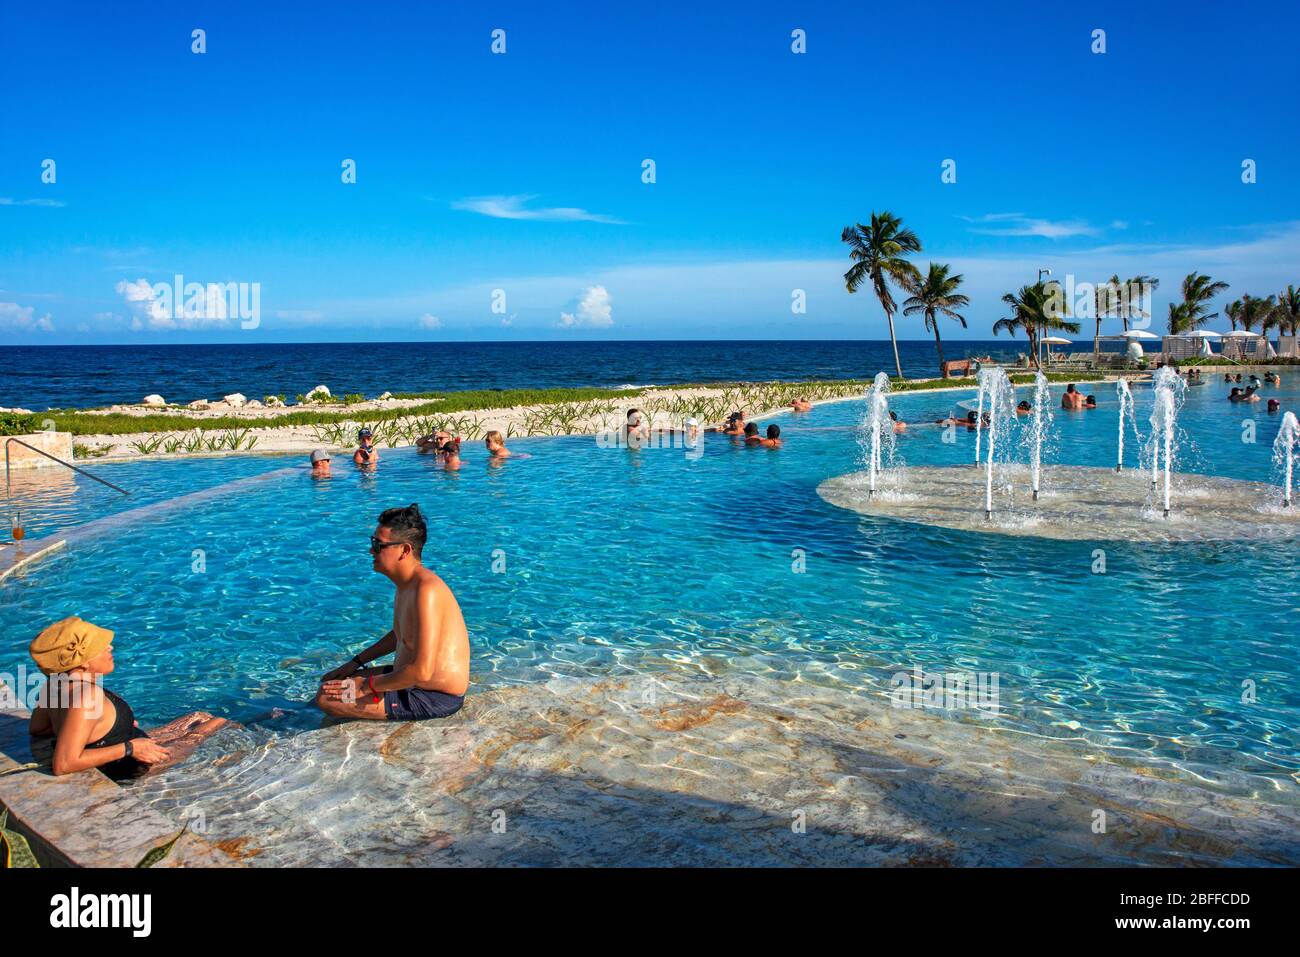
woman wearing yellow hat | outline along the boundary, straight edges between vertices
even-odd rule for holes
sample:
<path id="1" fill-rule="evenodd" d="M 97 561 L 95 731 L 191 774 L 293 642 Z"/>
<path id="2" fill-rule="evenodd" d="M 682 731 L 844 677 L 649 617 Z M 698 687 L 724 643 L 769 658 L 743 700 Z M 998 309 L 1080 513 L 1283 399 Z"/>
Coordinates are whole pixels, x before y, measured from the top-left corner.
<path id="1" fill-rule="evenodd" d="M 95 767 L 116 780 L 137 776 L 152 766 L 174 763 L 184 757 L 205 738 L 227 723 L 202 711 L 183 717 L 147 734 L 137 726 L 132 709 L 122 698 L 103 687 L 101 677 L 114 671 L 112 632 L 74 616 L 49 625 L 29 646 L 34 661 L 50 679 L 42 694 L 42 701 L 31 714 L 30 732 L 33 737 L 55 737 L 53 771 L 56 776 Z"/>

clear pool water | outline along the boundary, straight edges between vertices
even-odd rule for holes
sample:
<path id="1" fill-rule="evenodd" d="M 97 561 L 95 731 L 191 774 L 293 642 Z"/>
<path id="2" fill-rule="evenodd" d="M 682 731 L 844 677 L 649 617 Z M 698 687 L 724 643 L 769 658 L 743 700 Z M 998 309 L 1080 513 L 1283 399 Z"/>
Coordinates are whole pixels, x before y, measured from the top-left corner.
<path id="1" fill-rule="evenodd" d="M 781 450 L 747 449 L 712 435 L 698 460 L 675 450 L 601 450 L 591 438 L 537 439 L 512 443 L 532 456 L 489 469 L 480 449 L 467 449 L 462 472 L 448 473 L 409 450 L 386 451 L 375 475 L 341 467 L 327 483 L 292 474 L 92 539 L 0 586 L 0 669 L 13 675 L 40 626 L 76 613 L 117 630 L 118 671 L 111 680 L 148 724 L 200 707 L 245 721 L 262 721 L 277 707 L 298 713 L 274 727 L 305 726 L 312 716 L 302 708 L 321 674 L 385 632 L 390 622 L 391 585 L 371 571 L 366 540 L 381 509 L 418 501 L 431 521 L 426 560 L 455 588 L 471 628 L 475 681 L 485 685 L 662 669 L 711 673 L 739 671 L 830 685 L 865 695 L 884 694 L 894 673 L 912 668 L 999 673 L 1002 712 L 987 720 L 1016 732 L 1076 740 L 1089 749 L 1130 756 L 1255 793 L 1292 791 L 1300 766 L 1300 668 L 1297 664 L 1300 569 L 1294 545 L 1075 543 L 964 533 L 863 517 L 825 504 L 815 493 L 821 480 L 859 468 L 861 402 L 844 402 L 780 418 L 788 444 Z M 1227 386 L 1215 380 L 1189 391 L 1182 421 L 1189 439 L 1181 468 L 1252 480 L 1271 479 L 1270 447 L 1281 416 L 1225 401 Z M 294 461 L 267 458 L 138 464 L 114 468 L 113 480 L 182 492 Z M 1095 466 L 1114 462 L 1114 408 L 1075 413 L 1056 412 L 1056 461 Z M 899 438 L 899 455 L 910 464 L 969 462 L 974 438 L 963 432 L 949 445 L 936 427 L 917 427 Z M 920 423 L 944 415 L 970 393 L 912 393 L 893 400 L 903 420 Z M 1300 411 L 1300 375 L 1265 393 Z M 1145 430 L 1151 392 L 1137 391 L 1138 419 Z M 1106 552 L 1106 574 L 1092 573 L 1097 547 Z M 1251 682 L 1256 700 L 1243 704 L 1243 682 Z"/>
<path id="2" fill-rule="evenodd" d="M 284 467 L 286 462 L 283 456 L 246 456 L 226 458 L 158 460 L 110 463 L 78 460 L 77 464 L 93 474 L 127 491 L 126 495 L 85 476 L 59 467 L 23 472 L 11 472 L 11 503 L 7 503 L 1 531 L 6 539 L 17 512 L 29 540 L 60 532 L 109 515 L 137 508 L 230 481 Z"/>

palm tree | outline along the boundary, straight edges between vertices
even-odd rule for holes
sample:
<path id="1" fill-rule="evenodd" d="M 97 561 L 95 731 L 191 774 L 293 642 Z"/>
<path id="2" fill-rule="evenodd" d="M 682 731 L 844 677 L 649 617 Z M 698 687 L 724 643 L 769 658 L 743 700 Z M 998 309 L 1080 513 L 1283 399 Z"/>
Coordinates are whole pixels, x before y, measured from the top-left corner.
<path id="1" fill-rule="evenodd" d="M 1205 308 L 1209 301 L 1229 288 L 1228 283 L 1211 279 L 1208 275 L 1192 272 L 1185 277 L 1182 284 L 1183 301 L 1177 304 L 1169 303 L 1169 333 L 1175 335 L 1192 331 L 1216 316 L 1217 313 L 1206 313 Z"/>
<path id="2" fill-rule="evenodd" d="M 1100 337 L 1100 330 L 1103 318 L 1110 318 L 1121 313 L 1121 292 L 1118 275 L 1114 274 L 1106 283 L 1097 285 L 1094 290 L 1095 339 Z"/>
<path id="3" fill-rule="evenodd" d="M 993 331 L 996 336 L 1005 331 L 1013 335 L 1019 330 L 1024 332 L 1029 340 L 1031 363 L 1038 366 L 1038 344 L 1043 332 L 1060 331 L 1076 334 L 1080 331 L 1080 323 L 1068 321 L 1068 305 L 1059 284 L 1055 280 L 1022 287 L 1017 293 L 1007 293 L 1001 299 L 1012 308 L 1012 316 L 994 322 Z"/>
<path id="4" fill-rule="evenodd" d="M 1121 310 L 1123 322 L 1123 331 L 1127 332 L 1129 328 L 1129 322 L 1134 317 L 1132 293 L 1135 288 L 1144 290 L 1149 287 L 1152 291 L 1159 287 L 1159 278 L 1143 275 L 1127 279 L 1124 285 L 1125 291 L 1122 299 Z"/>
<path id="5" fill-rule="evenodd" d="M 1243 328 L 1247 331 L 1252 331 L 1253 325 L 1257 322 L 1263 323 L 1275 307 L 1275 303 L 1271 295 L 1261 299 L 1246 294 L 1242 297 L 1240 318 Z"/>
<path id="6" fill-rule="evenodd" d="M 1291 283 L 1284 291 L 1278 293 L 1275 309 L 1276 323 L 1277 328 L 1284 331 L 1289 329 L 1289 334 L 1295 336 L 1300 328 L 1300 289 Z"/>
<path id="7" fill-rule="evenodd" d="M 1224 315 L 1230 320 L 1232 330 L 1235 331 L 1242 315 L 1242 300 L 1236 299 L 1223 308 Z"/>
<path id="8" fill-rule="evenodd" d="M 904 287 L 919 276 L 916 267 L 905 258 L 905 254 L 921 252 L 921 242 L 912 230 L 903 228 L 901 219 L 886 211 L 877 214 L 873 210 L 869 226 L 860 223 L 843 228 L 841 240 L 850 246 L 853 264 L 844 276 L 848 293 L 853 294 L 865 283 L 869 282 L 886 314 L 898 378 L 903 377 L 892 316 L 897 307 L 888 287 L 889 279 Z"/>
<path id="9" fill-rule="evenodd" d="M 963 280 L 962 274 L 949 275 L 950 265 L 931 262 L 924 278 L 918 277 L 909 283 L 908 290 L 913 294 L 903 303 L 903 314 L 908 315 L 923 314 L 926 328 L 934 334 L 941 377 L 944 373 L 944 363 L 939 326 L 937 319 L 939 314 L 958 320 L 965 329 L 967 320 L 955 310 L 969 305 L 969 297 L 956 291 Z"/>

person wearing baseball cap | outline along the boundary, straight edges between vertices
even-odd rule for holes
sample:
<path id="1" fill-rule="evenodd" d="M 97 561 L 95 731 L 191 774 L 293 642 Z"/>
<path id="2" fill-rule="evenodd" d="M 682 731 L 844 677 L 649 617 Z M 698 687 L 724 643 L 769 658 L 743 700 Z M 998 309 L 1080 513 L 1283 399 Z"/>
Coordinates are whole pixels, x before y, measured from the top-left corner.
<path id="1" fill-rule="evenodd" d="M 311 452 L 310 456 L 311 468 L 311 475 L 314 477 L 331 477 L 330 455 L 323 449 L 317 448 Z"/>
<path id="2" fill-rule="evenodd" d="M 373 438 L 371 430 L 363 426 L 358 433 L 359 446 L 353 456 L 354 464 L 365 467 L 372 467 L 378 462 L 379 454 L 378 450 L 373 444 Z"/>
<path id="3" fill-rule="evenodd" d="M 28 648 L 35 663 L 49 678 L 32 713 L 29 728 L 32 738 L 54 738 L 52 773 L 60 775 L 96 768 L 115 780 L 134 777 L 155 766 L 180 760 L 203 740 L 228 722 L 204 712 L 195 712 L 157 729 L 151 736 L 139 728 L 128 702 L 104 687 L 102 677 L 114 672 L 113 632 L 72 615 L 50 625 L 33 640 Z"/>

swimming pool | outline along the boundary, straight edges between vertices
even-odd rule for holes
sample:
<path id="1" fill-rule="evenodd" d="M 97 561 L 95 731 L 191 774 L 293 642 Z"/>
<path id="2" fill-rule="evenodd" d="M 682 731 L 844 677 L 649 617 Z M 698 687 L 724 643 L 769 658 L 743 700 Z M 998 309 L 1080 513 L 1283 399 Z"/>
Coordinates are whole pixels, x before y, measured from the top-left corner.
<path id="1" fill-rule="evenodd" d="M 912 669 L 998 673 L 1001 712 L 983 720 L 1019 733 L 1074 740 L 1083 748 L 1158 765 L 1235 793 L 1291 795 L 1300 765 L 1297 617 L 1300 576 L 1294 545 L 1069 542 L 989 536 L 874 519 L 829 506 L 815 492 L 820 481 L 860 467 L 857 427 L 864 405 L 856 400 L 780 417 L 787 444 L 782 450 L 747 449 L 711 435 L 698 459 L 678 449 L 601 449 L 590 436 L 512 441 L 530 455 L 490 469 L 480 448 L 468 448 L 459 474 L 409 450 L 386 450 L 374 475 L 341 466 L 330 481 L 286 475 L 91 539 L 1 585 L 0 669 L 14 674 L 33 635 L 50 620 L 76 613 L 116 630 L 118 671 L 111 680 L 147 725 L 197 707 L 254 722 L 280 708 L 296 711 L 284 728 L 312 726 L 303 707 L 321 674 L 383 634 L 390 625 L 391 586 L 371 571 L 366 540 L 381 509 L 419 501 L 430 522 L 426 561 L 454 587 L 472 632 L 474 681 L 479 687 L 660 671 L 758 675 L 872 695 L 888 694 L 892 675 Z M 1281 416 L 1225 401 L 1227 386 L 1212 379 L 1189 391 L 1181 421 L 1189 439 L 1181 469 L 1270 482 L 1270 447 Z M 105 477 L 141 488 L 189 490 L 301 461 L 270 458 L 130 464 Z M 1050 461 L 1101 466 L 1114 464 L 1115 412 L 1055 412 L 1057 437 Z M 973 435 L 945 444 L 940 428 L 917 427 L 900 436 L 898 451 L 905 463 L 940 465 L 970 461 Z M 892 404 L 905 421 L 922 423 L 944 415 L 970 392 L 899 394 Z M 1300 375 L 1283 372 L 1283 385 L 1265 392 L 1300 410 Z M 1138 420 L 1145 430 L 1151 393 L 1136 392 Z M 1093 574 L 1096 547 L 1106 550 L 1106 573 Z M 1256 699 L 1243 705 L 1243 682 L 1251 682 Z M 1115 387 L 1099 384 L 1084 389 L 1107 397 Z"/>

